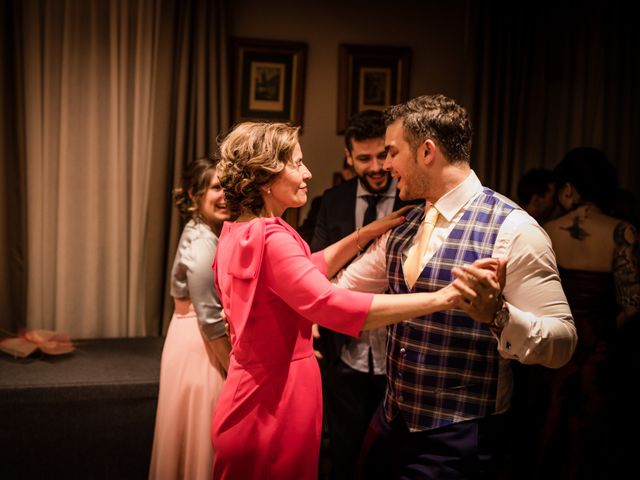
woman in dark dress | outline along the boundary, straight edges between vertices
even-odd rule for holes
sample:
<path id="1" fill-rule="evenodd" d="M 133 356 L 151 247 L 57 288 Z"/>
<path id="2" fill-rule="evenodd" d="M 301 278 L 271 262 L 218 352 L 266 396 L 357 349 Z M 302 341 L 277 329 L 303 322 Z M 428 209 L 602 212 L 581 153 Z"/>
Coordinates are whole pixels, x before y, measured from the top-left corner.
<path id="1" fill-rule="evenodd" d="M 545 225 L 553 244 L 564 290 L 575 320 L 579 341 L 572 360 L 563 368 L 551 373 L 551 404 L 543 427 L 542 450 L 542 463 L 546 473 L 563 478 L 598 478 L 607 476 L 604 439 L 610 428 L 607 408 L 611 389 L 610 360 L 615 332 L 638 312 L 640 304 L 640 288 L 637 235 L 633 226 L 609 215 L 617 189 L 616 171 L 603 153 L 593 148 L 581 147 L 570 151 L 556 168 L 558 202 L 567 213 Z"/>

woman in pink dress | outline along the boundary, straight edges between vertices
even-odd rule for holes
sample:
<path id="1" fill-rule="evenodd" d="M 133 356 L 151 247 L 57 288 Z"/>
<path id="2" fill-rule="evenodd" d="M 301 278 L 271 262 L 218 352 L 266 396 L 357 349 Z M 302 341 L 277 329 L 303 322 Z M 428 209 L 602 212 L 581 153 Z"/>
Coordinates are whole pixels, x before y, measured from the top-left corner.
<path id="1" fill-rule="evenodd" d="M 211 268 L 220 231 L 224 220 L 230 218 L 216 172 L 216 161 L 204 157 L 189 164 L 183 176 L 182 186 L 174 191 L 175 204 L 187 222 L 180 238 L 172 270 L 171 283 L 171 294 L 174 299 L 175 309 L 164 344 L 161 362 L 159 394 L 149 478 L 153 480 L 210 479 L 213 457 L 213 451 L 210 440 L 210 426 L 212 414 L 222 388 L 229 361 L 229 343 L 221 316 L 221 305 L 214 286 Z"/>
<path id="2" fill-rule="evenodd" d="M 338 289 L 328 280 L 365 245 L 388 229 L 403 222 L 400 213 L 394 213 L 362 228 L 320 252 L 310 254 L 309 248 L 292 227 L 280 218 L 286 209 L 303 206 L 307 199 L 307 183 L 312 175 L 303 163 L 297 128 L 283 124 L 245 123 L 237 126 L 221 143 L 219 173 L 228 207 L 238 221 L 223 224 L 214 267 L 216 283 L 229 325 L 232 348 L 229 372 L 213 419 L 212 436 L 215 452 L 213 479 L 317 479 L 322 415 L 321 379 L 312 346 L 312 323 L 357 337 L 361 331 L 452 307 L 459 299 L 457 290 L 451 285 L 436 292 L 401 295 L 377 295 Z"/>

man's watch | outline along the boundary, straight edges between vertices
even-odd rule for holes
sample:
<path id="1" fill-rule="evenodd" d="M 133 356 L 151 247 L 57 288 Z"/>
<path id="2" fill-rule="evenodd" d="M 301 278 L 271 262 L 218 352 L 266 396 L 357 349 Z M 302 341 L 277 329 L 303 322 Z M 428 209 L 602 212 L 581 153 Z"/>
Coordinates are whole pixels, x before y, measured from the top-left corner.
<path id="1" fill-rule="evenodd" d="M 510 312 L 507 305 L 501 295 L 500 300 L 501 306 L 495 313 L 492 320 L 489 324 L 489 328 L 494 334 L 499 335 L 507 324 L 510 317 Z"/>

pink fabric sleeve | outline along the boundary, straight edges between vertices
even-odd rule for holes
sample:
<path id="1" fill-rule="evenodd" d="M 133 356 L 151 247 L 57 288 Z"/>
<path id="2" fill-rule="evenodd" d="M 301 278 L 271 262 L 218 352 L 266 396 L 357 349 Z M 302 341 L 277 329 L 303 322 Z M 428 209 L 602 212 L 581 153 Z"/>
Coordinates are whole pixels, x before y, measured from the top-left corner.
<path id="1" fill-rule="evenodd" d="M 332 285 L 313 260 L 317 260 L 306 252 L 299 240 L 283 226 L 276 223 L 267 226 L 262 268 L 272 291 L 299 314 L 314 323 L 347 335 L 358 336 L 371 306 L 373 294 L 357 292 L 341 289 Z"/>
<path id="2" fill-rule="evenodd" d="M 327 273 L 327 268 L 325 259 L 324 254 L 324 249 L 311 254 L 311 260 L 315 267 L 326 277 Z"/>

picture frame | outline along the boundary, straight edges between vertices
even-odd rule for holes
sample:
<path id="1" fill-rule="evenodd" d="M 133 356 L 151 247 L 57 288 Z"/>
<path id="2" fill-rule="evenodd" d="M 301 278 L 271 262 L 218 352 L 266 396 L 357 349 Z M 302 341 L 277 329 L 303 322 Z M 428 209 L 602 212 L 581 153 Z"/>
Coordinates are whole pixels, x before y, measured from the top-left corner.
<path id="1" fill-rule="evenodd" d="M 384 110 L 387 106 L 407 101 L 409 97 L 409 82 L 411 51 L 410 47 L 375 46 L 344 44 L 340 44 L 338 54 L 338 89 L 337 134 L 343 134 L 349 118 L 357 112 L 368 109 Z"/>
<path id="2" fill-rule="evenodd" d="M 248 120 L 261 121 L 288 122 L 302 127 L 307 47 L 307 43 L 232 37 L 230 41 L 229 65 L 231 102 L 230 103 L 230 121 L 232 125 L 239 122 Z"/>

